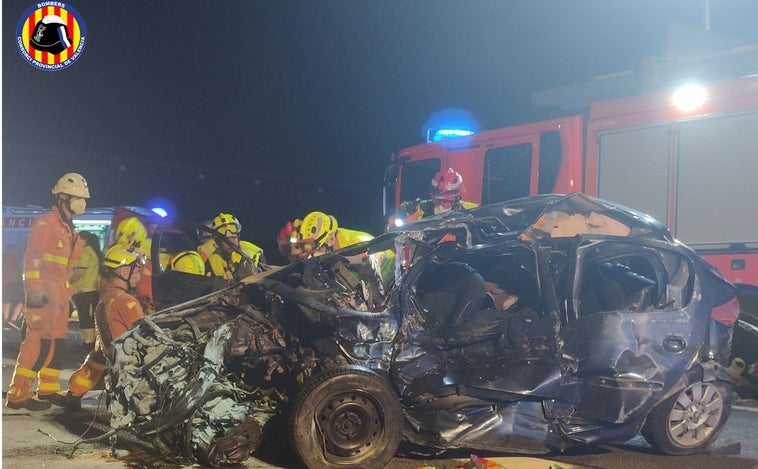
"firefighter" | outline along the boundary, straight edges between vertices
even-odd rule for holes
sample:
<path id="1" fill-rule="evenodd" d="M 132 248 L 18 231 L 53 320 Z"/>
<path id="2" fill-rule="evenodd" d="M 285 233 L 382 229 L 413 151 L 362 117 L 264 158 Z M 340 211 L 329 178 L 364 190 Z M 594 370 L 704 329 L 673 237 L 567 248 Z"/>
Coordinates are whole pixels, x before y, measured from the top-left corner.
<path id="1" fill-rule="evenodd" d="M 33 222 L 24 260 L 24 281 L 26 312 L 26 335 L 21 344 L 10 386 L 7 395 L 6 406 L 13 409 L 44 410 L 59 398 L 60 384 L 58 380 L 64 356 L 67 335 L 70 294 L 68 282 L 75 264 L 83 248 L 72 222 L 72 216 L 82 214 L 86 208 L 86 201 L 90 196 L 86 180 L 78 173 L 67 173 L 59 179 L 52 189 L 54 205 L 52 211 L 39 217 Z M 35 396 L 32 389 L 35 379 L 39 379 Z"/>
<path id="2" fill-rule="evenodd" d="M 291 253 L 301 259 L 316 256 L 355 244 L 373 239 L 373 235 L 363 232 L 339 227 L 335 217 L 315 210 L 304 217 L 298 229 L 298 242 L 293 244 Z"/>
<path id="3" fill-rule="evenodd" d="M 297 261 L 300 252 L 298 243 L 299 239 L 298 232 L 300 226 L 303 220 L 295 219 L 294 221 L 288 221 L 280 230 L 277 237 L 277 242 L 278 250 L 282 257 L 286 259 L 290 263 Z"/>
<path id="4" fill-rule="evenodd" d="M 447 168 L 438 172 L 431 181 L 430 199 L 413 202 L 410 207 L 401 207 L 401 211 L 410 214 L 405 218 L 405 222 L 410 222 L 419 220 L 426 217 L 446 212 L 452 210 L 462 210 L 474 208 L 479 205 L 462 200 L 462 197 L 465 193 L 465 188 L 462 176 L 452 168 Z"/>
<path id="5" fill-rule="evenodd" d="M 251 242 L 240 240 L 241 225 L 237 218 L 230 214 L 221 213 L 212 220 L 212 228 L 219 236 L 216 241 L 216 246 L 213 252 L 209 255 L 205 264 L 206 276 L 223 278 L 229 281 L 238 281 L 247 276 L 264 270 L 265 257 L 262 249 Z"/>
<path id="6" fill-rule="evenodd" d="M 98 300 L 99 272 L 101 253 L 99 238 L 95 234 L 88 231 L 83 231 L 78 234 L 84 243 L 83 251 L 76 264 L 75 272 L 79 272 L 79 278 L 71 283 L 73 294 L 73 301 L 78 312 L 80 336 L 85 347 L 91 350 L 94 346 L 96 335 L 94 321 L 94 310 Z"/>
<path id="7" fill-rule="evenodd" d="M 60 394 L 58 399 L 52 402 L 73 411 L 79 409 L 81 397 L 96 386 L 106 369 L 108 360 L 112 359 L 111 343 L 116 338 L 131 328 L 134 323 L 145 316 L 142 306 L 135 296 L 137 286 L 147 264 L 142 253 L 117 244 L 106 250 L 102 264 L 102 275 L 106 283 L 106 289 L 97 306 L 95 312 L 97 335 L 95 350 L 86 357 L 85 362 L 70 376 L 68 391 Z"/>
<path id="8" fill-rule="evenodd" d="M 131 251 L 139 252 L 147 261 L 146 266 L 142 273 L 141 278 L 136 287 L 136 295 L 146 313 L 150 314 L 155 311 L 152 292 L 152 266 L 150 260 L 151 241 L 147 235 L 147 230 L 142 222 L 136 217 L 128 217 L 119 222 L 113 236 L 114 240 L 113 246 L 119 245 Z"/>

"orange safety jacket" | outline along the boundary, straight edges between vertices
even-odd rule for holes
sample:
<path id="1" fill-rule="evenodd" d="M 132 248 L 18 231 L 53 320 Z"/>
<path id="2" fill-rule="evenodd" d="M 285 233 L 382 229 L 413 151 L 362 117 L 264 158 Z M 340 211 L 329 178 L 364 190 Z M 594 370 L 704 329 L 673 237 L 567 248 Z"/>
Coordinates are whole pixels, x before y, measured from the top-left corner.
<path id="1" fill-rule="evenodd" d="M 79 238 L 73 227 L 64 221 L 60 214 L 58 207 L 54 207 L 52 212 L 43 215 L 34 220 L 30 234 L 25 254 L 24 288 L 26 292 L 37 291 L 45 291 L 45 284 L 51 281 L 67 283 L 75 264 L 83 248 L 83 243 Z"/>
<path id="2" fill-rule="evenodd" d="M 97 306 L 95 313 L 97 332 L 95 350 L 88 355 L 84 363 L 71 376 L 69 382 L 69 391 L 76 396 L 82 396 L 87 392 L 94 389 L 106 370 L 107 358 L 112 358 L 111 344 L 113 340 L 131 328 L 134 323 L 145 316 L 140 302 L 123 288 L 109 285 Z"/>
<path id="3" fill-rule="evenodd" d="M 70 289 L 68 282 L 77 259 L 81 254 L 84 244 L 79 238 L 73 227 L 63 220 L 58 207 L 54 207 L 53 211 L 37 218 L 33 223 L 25 254 L 24 279 L 24 288 L 26 293 L 42 291 L 47 295 L 48 302 L 40 308 L 26 307 L 27 326 L 38 331 L 41 339 L 67 339 L 67 324 L 69 308 Z"/>
<path id="4" fill-rule="evenodd" d="M 107 352 L 110 347 L 113 340 L 131 328 L 136 321 L 145 317 L 144 311 L 138 299 L 121 287 L 109 286 L 106 291 L 105 295 L 99 302 L 96 308 L 95 317 L 97 327 L 98 337 L 103 349 Z"/>

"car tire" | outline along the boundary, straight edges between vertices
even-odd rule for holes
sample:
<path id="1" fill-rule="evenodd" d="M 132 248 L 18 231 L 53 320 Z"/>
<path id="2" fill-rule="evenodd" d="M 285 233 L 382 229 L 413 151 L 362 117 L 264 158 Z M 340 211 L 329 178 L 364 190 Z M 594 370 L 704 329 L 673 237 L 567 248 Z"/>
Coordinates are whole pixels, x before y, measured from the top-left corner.
<path id="1" fill-rule="evenodd" d="M 290 442 L 299 458 L 308 468 L 317 469 L 339 468 L 344 469 L 380 469 L 385 467 L 396 453 L 402 437 L 403 423 L 401 404 L 383 377 L 369 370 L 355 367 L 341 367 L 316 376 L 307 383 L 295 398 L 290 409 L 289 424 Z"/>
<path id="2" fill-rule="evenodd" d="M 656 406 L 647 417 L 646 422 L 643 426 L 641 432 L 646 441 L 657 450 L 666 455 L 688 455 L 702 452 L 707 446 L 717 438 L 730 414 L 732 402 L 732 388 L 728 383 L 719 381 L 705 382 L 698 382 L 693 383 Z"/>

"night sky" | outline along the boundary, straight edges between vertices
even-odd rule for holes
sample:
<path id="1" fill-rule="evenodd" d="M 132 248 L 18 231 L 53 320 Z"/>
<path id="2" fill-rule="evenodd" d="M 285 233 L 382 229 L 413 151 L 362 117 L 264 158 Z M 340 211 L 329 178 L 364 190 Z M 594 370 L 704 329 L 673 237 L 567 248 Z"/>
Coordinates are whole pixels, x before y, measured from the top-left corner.
<path id="1" fill-rule="evenodd" d="M 142 205 L 155 196 L 171 200 L 182 219 L 201 221 L 221 211 L 235 213 L 243 224 L 243 237 L 272 251 L 277 230 L 287 220 L 317 209 L 334 214 L 343 226 L 377 233 L 382 229 L 381 190 L 384 166 L 393 151 L 422 141 L 421 126 L 433 112 L 450 107 L 468 109 L 484 129 L 555 116 L 556 110 L 533 108 L 530 96 L 534 91 L 589 81 L 595 76 L 639 67 L 643 57 L 666 55 L 671 23 L 695 30 L 705 28 L 705 0 L 494 0 L 490 1 L 406 0 L 142 1 L 81 0 L 70 3 L 82 16 L 87 26 L 87 44 L 82 57 L 70 67 L 56 72 L 43 72 L 24 62 L 15 45 L 16 23 L 31 1 L 2 1 L 3 60 L 2 117 L 3 205 L 47 204 L 50 187 L 63 172 L 79 171 L 89 180 L 92 193 L 91 206 Z M 732 45 L 758 42 L 758 2 L 751 0 L 711 0 L 710 32 Z"/>

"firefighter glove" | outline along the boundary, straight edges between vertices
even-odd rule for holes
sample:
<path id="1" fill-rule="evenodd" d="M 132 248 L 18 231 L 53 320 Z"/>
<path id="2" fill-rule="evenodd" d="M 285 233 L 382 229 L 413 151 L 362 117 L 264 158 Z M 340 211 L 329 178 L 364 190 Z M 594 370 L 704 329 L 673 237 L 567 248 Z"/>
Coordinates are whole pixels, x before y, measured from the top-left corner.
<path id="1" fill-rule="evenodd" d="M 27 293 L 26 298 L 26 305 L 31 308 L 40 308 L 44 306 L 49 300 L 45 292 L 43 291 L 35 291 Z"/>

